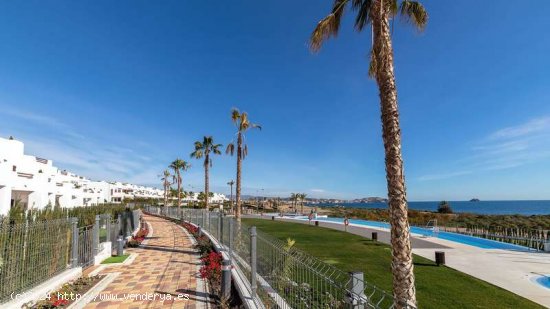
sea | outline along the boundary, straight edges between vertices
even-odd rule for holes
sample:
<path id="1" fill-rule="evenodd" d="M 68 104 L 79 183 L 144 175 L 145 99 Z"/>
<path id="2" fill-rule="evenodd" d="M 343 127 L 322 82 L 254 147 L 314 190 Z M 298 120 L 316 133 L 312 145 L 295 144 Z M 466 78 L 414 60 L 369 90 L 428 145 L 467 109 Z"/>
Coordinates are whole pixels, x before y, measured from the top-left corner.
<path id="1" fill-rule="evenodd" d="M 523 215 L 550 215 L 550 200 L 511 200 L 509 201 L 479 201 L 475 202 L 467 201 L 449 201 L 449 202 L 454 213 L 471 213 L 478 214 L 501 215 L 512 215 L 516 214 Z M 355 208 L 366 209 L 387 208 L 387 204 L 382 202 L 374 203 L 355 203 L 321 204 L 308 204 L 308 206 L 315 207 L 336 207 Z M 410 209 L 430 211 L 436 211 L 440 201 L 410 201 L 408 204 Z"/>

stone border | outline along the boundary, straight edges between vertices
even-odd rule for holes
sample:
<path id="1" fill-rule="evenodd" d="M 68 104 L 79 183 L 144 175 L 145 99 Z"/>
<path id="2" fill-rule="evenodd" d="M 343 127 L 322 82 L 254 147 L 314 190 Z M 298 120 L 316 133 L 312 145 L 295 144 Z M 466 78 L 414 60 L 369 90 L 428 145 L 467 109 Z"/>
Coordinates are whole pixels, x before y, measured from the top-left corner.
<path id="1" fill-rule="evenodd" d="M 119 272 L 112 273 L 106 274 L 104 278 L 103 278 L 83 295 L 82 295 L 80 299 L 75 301 L 68 306 L 67 309 L 81 309 L 91 302 L 111 283 L 121 274 Z"/>
<path id="2" fill-rule="evenodd" d="M 34 303 L 43 298 L 50 292 L 56 290 L 62 286 L 66 283 L 77 279 L 82 276 L 82 267 L 77 267 L 68 269 L 57 275 L 47 280 L 35 287 L 26 291 L 19 293 L 21 296 L 8 302 L 1 304 L 0 305 L 1 308 L 8 308 L 19 309 L 25 304 L 30 303 Z"/>
<path id="3" fill-rule="evenodd" d="M 232 264 L 231 272 L 233 280 L 236 288 L 240 296 L 244 306 L 249 309 L 253 309 L 257 308 L 264 309 L 265 307 L 263 303 L 257 294 L 253 298 L 251 288 L 246 277 L 237 264 Z M 218 242 L 216 238 L 206 230 L 201 230 L 201 232 L 209 238 L 213 245 L 216 251 L 221 253 L 224 259 L 229 259 L 229 255 L 226 248 Z M 190 221 L 184 221 L 196 227 L 199 227 Z"/>
<path id="4" fill-rule="evenodd" d="M 206 295 L 203 300 L 201 297 L 197 297 L 201 302 L 196 301 L 196 306 L 198 309 L 211 308 L 210 304 L 212 300 L 209 296 L 210 295 L 208 287 L 207 281 L 199 277 L 196 278 L 197 284 L 197 291 L 205 294 Z M 176 224 L 185 234 L 191 241 L 193 246 L 197 244 L 196 239 L 182 226 L 178 224 Z M 199 274 L 201 266 L 200 260 L 196 267 L 196 273 Z"/>

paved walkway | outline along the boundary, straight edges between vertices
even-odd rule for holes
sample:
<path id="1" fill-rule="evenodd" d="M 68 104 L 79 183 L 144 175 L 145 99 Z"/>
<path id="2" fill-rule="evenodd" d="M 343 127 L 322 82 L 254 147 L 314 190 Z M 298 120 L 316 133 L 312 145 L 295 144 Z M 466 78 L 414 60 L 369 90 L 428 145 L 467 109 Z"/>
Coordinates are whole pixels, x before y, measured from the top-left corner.
<path id="1" fill-rule="evenodd" d="M 179 226 L 169 221 L 144 214 L 144 218 L 152 231 L 142 247 L 127 249 L 126 253 L 137 255 L 131 264 L 105 267 L 98 270 L 100 274 L 111 274 L 118 275 L 107 286 L 94 301 L 90 302 L 85 308 L 191 308 L 206 308 L 206 301 L 207 295 L 204 291 L 204 281 L 199 277 L 198 272 L 200 263 L 199 256 L 193 247 L 192 238 Z"/>

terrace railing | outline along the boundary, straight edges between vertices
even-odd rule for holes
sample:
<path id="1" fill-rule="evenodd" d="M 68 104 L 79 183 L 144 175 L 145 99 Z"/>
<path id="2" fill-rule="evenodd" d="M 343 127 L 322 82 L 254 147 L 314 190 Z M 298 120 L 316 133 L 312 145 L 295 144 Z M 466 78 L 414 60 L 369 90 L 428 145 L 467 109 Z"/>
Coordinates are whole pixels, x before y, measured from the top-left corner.
<path id="1" fill-rule="evenodd" d="M 180 221 L 184 220 L 197 226 L 206 231 L 220 243 L 229 257 L 232 265 L 243 272 L 253 293 L 258 295 L 267 308 L 373 308 L 396 308 L 396 301 L 392 295 L 365 280 L 361 272 L 347 273 L 293 247 L 291 243 L 282 241 L 243 223 L 230 216 L 225 216 L 218 212 L 211 212 L 201 209 L 196 209 L 169 207 L 150 207 L 144 208 L 147 212 Z M 411 305 L 401 304 L 399 308 L 416 308 Z"/>

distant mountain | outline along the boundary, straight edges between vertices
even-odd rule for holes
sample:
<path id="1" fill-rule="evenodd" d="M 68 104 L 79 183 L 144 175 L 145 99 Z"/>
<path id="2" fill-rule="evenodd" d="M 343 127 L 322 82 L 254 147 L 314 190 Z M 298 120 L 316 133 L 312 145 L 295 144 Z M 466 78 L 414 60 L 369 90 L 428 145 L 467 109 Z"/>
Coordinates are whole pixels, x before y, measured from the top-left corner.
<path id="1" fill-rule="evenodd" d="M 477 198 L 473 198 L 469 201 L 472 202 L 478 202 L 481 201 Z"/>

